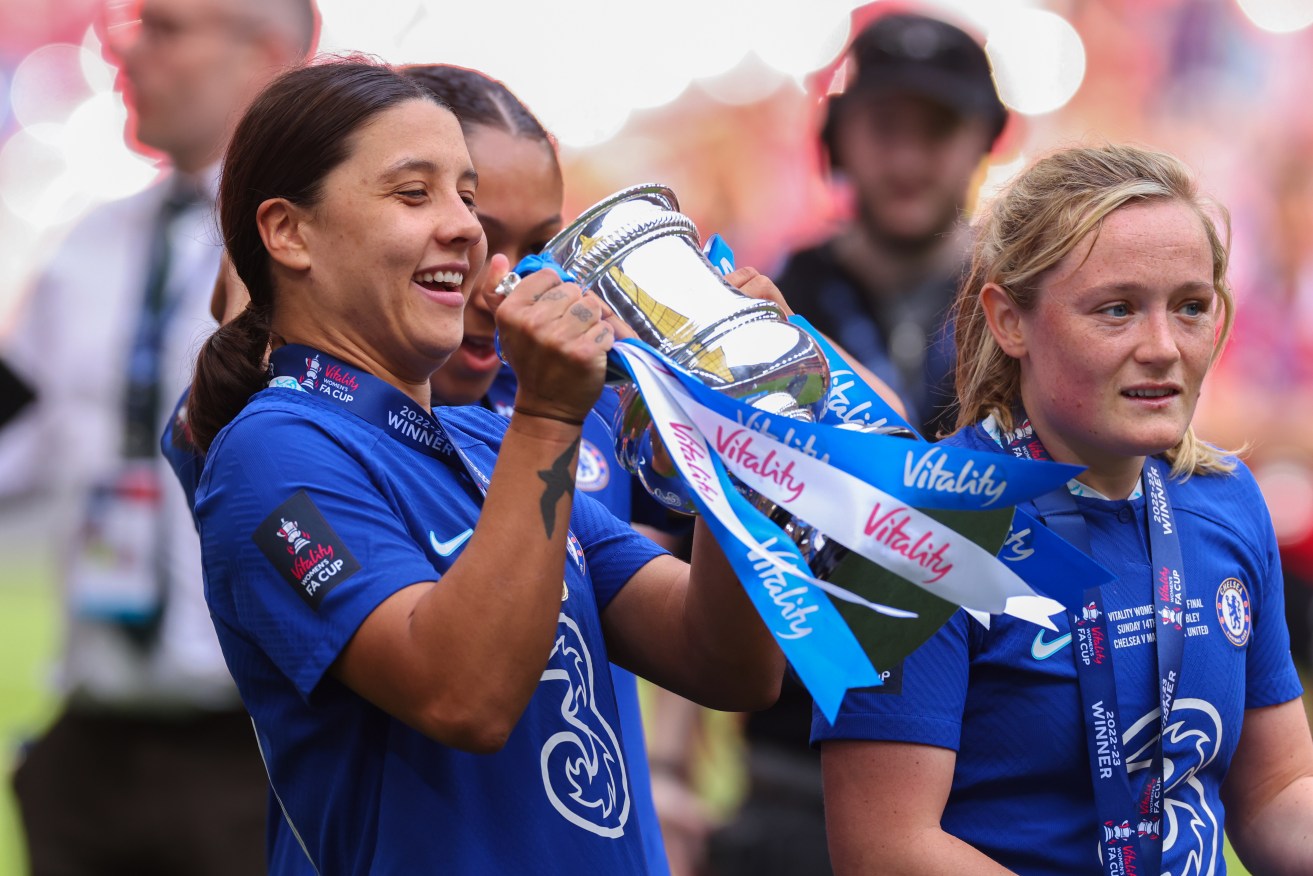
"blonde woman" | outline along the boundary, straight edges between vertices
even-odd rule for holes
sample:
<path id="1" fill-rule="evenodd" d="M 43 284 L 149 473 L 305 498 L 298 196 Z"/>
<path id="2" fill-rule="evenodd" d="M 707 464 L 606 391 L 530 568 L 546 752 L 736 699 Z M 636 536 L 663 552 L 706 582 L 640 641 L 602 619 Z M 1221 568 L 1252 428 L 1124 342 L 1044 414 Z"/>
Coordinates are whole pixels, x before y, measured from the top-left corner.
<path id="1" fill-rule="evenodd" d="M 1234 305 L 1227 283 L 1228 219 L 1199 195 L 1188 169 L 1168 155 L 1131 147 L 1064 149 L 1033 164 L 1002 192 L 980 221 L 972 268 L 957 303 L 959 430 L 947 440 L 958 445 L 1087 466 L 1066 488 L 1037 500 L 1032 513 L 1116 574 L 1113 583 L 1089 590 L 1083 611 L 1053 616 L 1056 633 L 1006 616 L 983 626 L 961 612 L 899 669 L 900 684 L 850 695 L 833 727 L 818 715 L 812 733 L 822 748 L 830 847 L 838 873 L 1224 873 L 1223 829 L 1254 872 L 1313 873 L 1313 747 L 1285 627 L 1277 546 L 1262 497 L 1243 463 L 1196 438 L 1190 424 L 1204 379 L 1231 325 Z"/>

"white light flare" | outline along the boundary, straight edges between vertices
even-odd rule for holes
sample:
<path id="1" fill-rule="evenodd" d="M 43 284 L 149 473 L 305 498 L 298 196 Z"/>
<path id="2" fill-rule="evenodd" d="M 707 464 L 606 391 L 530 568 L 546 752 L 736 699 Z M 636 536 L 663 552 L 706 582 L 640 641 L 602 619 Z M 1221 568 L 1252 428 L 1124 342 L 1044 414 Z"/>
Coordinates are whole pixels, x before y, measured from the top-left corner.
<path id="1" fill-rule="evenodd" d="M 25 57 L 14 71 L 10 91 L 12 112 L 21 126 L 63 122 L 80 103 L 92 95 L 92 91 L 82 71 L 84 49 L 79 46 L 59 43 L 42 46 Z"/>
<path id="2" fill-rule="evenodd" d="M 1247 18 L 1256 26 L 1266 31 L 1281 34 L 1291 33 L 1304 29 L 1313 23 L 1313 0 L 1237 0 L 1237 5 Z"/>
<path id="3" fill-rule="evenodd" d="M 1041 115 L 1061 108 L 1076 94 L 1083 80 L 1086 66 L 1086 54 L 1082 40 L 1072 25 L 1056 13 L 1037 9 L 1020 9 L 996 18 L 986 40 L 986 50 L 992 63 L 996 82 L 1003 102 L 1011 108 L 1024 115 Z"/>

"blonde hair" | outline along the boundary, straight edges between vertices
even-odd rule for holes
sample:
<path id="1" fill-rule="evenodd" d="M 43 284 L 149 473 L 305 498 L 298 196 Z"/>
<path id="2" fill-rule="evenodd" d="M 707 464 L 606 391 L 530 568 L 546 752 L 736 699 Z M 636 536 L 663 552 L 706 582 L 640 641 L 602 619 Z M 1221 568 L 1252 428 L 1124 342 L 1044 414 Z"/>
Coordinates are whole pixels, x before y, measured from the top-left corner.
<path id="1" fill-rule="evenodd" d="M 977 222 L 972 262 L 955 306 L 957 365 L 958 427 L 965 426 L 993 415 L 1005 431 L 1014 429 L 1013 412 L 1020 399 L 1020 362 L 1004 353 L 991 334 L 981 306 L 980 292 L 987 283 L 999 285 L 1021 311 L 1033 311 L 1046 274 L 1091 233 L 1097 233 L 1106 217 L 1124 205 L 1152 201 L 1177 201 L 1190 207 L 1202 221 L 1212 255 L 1212 279 L 1222 317 L 1210 364 L 1217 360 L 1234 322 L 1234 298 L 1226 278 L 1230 243 L 1230 217 L 1225 208 L 1200 194 L 1189 168 L 1171 155 L 1134 146 L 1109 145 L 1097 147 L 1069 147 L 1046 156 L 1022 172 L 988 205 Z M 1190 426 L 1181 440 L 1164 454 L 1176 477 L 1235 470 L 1229 453 L 1199 440 Z"/>

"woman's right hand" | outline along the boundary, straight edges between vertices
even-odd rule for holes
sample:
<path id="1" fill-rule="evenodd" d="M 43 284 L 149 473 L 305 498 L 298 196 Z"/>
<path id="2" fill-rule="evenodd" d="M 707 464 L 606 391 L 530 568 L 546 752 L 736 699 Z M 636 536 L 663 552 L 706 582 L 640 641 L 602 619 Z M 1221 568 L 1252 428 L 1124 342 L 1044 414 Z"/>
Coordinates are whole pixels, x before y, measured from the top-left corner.
<path id="1" fill-rule="evenodd" d="M 615 338 L 608 308 L 596 296 L 562 280 L 553 270 L 541 270 L 524 278 L 508 296 L 488 291 L 486 302 L 495 315 L 502 352 L 519 380 L 515 408 L 568 421 L 582 421 L 599 397 L 605 376 L 606 356 Z M 497 281 L 506 273 L 510 263 L 500 253 L 488 265 Z"/>

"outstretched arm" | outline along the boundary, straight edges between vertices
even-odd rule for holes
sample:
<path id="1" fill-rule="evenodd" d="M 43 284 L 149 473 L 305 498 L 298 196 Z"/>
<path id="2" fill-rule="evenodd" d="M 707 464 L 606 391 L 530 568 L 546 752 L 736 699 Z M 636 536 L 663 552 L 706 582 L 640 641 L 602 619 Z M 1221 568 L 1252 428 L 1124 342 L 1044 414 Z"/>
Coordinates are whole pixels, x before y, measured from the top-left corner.
<path id="1" fill-rule="evenodd" d="M 952 783 L 957 754 L 952 750 L 919 744 L 876 741 L 833 740 L 822 744 L 822 758 L 826 823 L 832 865 L 837 876 L 856 876 L 878 872 L 884 874 L 1005 874 L 1009 871 L 966 843 L 943 831 L 940 822 Z"/>
<path id="2" fill-rule="evenodd" d="M 1238 746 L 1221 792 L 1226 809 L 1226 832 L 1242 861 L 1255 874 L 1313 874 L 1313 740 L 1302 701 L 1298 698 L 1279 705 L 1246 710 Z"/>

